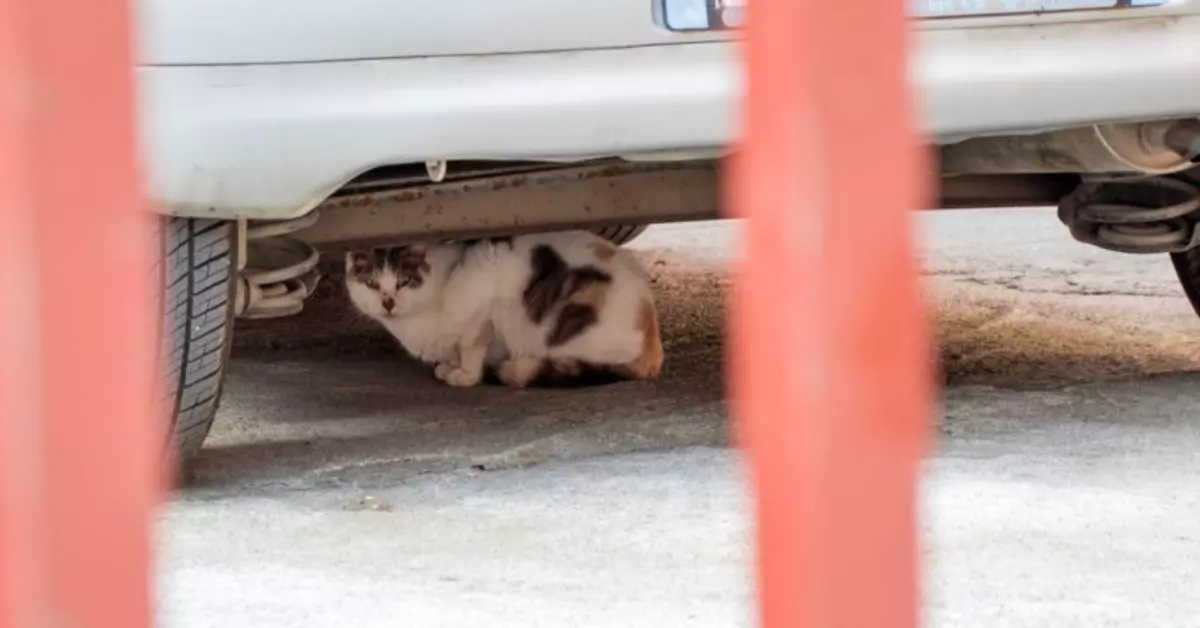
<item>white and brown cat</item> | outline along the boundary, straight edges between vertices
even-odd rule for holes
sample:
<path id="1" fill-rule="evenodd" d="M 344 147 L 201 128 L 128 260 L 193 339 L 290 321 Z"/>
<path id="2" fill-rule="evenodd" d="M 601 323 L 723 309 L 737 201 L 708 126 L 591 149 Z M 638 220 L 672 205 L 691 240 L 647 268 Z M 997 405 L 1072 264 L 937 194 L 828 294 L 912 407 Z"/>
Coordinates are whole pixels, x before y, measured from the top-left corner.
<path id="1" fill-rule="evenodd" d="M 383 325 L 410 354 L 433 366 L 436 377 L 453 386 L 473 386 L 481 382 L 487 368 L 508 386 L 583 384 L 616 379 L 654 380 L 660 374 L 663 358 L 658 318 L 647 274 L 633 255 L 588 232 L 568 231 L 457 243 L 412 245 L 346 254 L 346 281 L 350 299 L 358 309 Z"/>

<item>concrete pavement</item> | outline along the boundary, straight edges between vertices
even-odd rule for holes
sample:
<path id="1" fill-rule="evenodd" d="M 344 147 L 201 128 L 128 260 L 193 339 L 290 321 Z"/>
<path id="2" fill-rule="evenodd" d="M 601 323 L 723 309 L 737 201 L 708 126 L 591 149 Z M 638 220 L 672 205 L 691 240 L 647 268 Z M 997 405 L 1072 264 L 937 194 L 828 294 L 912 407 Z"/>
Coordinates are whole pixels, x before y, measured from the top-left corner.
<path id="1" fill-rule="evenodd" d="M 721 306 L 736 223 L 698 223 L 654 228 L 636 243 L 657 279 L 664 316 L 669 371 L 661 382 L 578 391 L 453 390 L 437 387 L 370 328 L 328 299 L 294 322 L 242 328 L 219 423 L 189 485 L 164 511 L 160 528 L 160 609 L 165 626 L 672 626 L 751 626 L 752 618 L 747 501 L 738 455 L 727 449 L 721 370 Z M 929 461 L 922 492 L 928 626 L 1200 626 L 1200 594 L 1194 584 L 1200 555 L 1200 323 L 1182 298 L 1166 259 L 1108 254 L 1074 243 L 1045 210 L 930 213 L 920 218 L 944 381 L 939 445 Z"/>

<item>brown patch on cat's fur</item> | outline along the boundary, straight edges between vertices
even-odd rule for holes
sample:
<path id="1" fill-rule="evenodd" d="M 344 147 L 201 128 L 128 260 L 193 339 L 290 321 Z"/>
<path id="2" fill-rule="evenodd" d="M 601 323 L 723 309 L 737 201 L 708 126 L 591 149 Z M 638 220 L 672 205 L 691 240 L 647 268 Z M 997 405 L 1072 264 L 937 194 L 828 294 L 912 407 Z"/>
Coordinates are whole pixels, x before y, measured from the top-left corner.
<path id="1" fill-rule="evenodd" d="M 655 379 L 660 375 L 664 357 L 657 312 L 653 299 L 647 298 L 643 300 L 639 315 L 638 328 L 643 334 L 643 347 L 641 355 L 632 362 L 622 365 L 618 368 L 627 378 L 640 380 Z"/>
<path id="2" fill-rule="evenodd" d="M 564 260 L 551 248 L 545 245 L 536 247 L 532 251 L 530 260 L 532 272 L 528 283 L 523 293 L 523 302 L 530 320 L 540 324 L 566 292 L 570 274 Z"/>
<path id="3" fill-rule="evenodd" d="M 558 314 L 557 319 L 546 340 L 549 347 L 559 346 L 580 335 L 599 320 L 599 314 L 607 299 L 610 285 L 608 281 L 588 280 L 570 295 Z"/>
<path id="4" fill-rule="evenodd" d="M 532 274 L 523 294 L 523 301 L 530 320 L 538 324 L 542 323 L 552 310 L 567 302 L 587 305 L 587 301 L 576 301 L 572 299 L 578 294 L 590 294 L 595 284 L 610 284 L 612 280 L 611 275 L 594 267 L 587 266 L 573 269 L 568 267 L 560 255 L 549 246 L 541 245 L 534 248 L 531 253 Z"/>
<path id="5" fill-rule="evenodd" d="M 532 321 L 540 324 L 555 308 L 559 308 L 556 321 L 546 340 L 549 347 L 560 346 L 583 333 L 599 320 L 599 314 L 607 299 L 612 280 L 611 275 L 594 267 L 569 268 L 561 256 L 550 247 L 542 245 L 534 248 L 531 254 L 532 275 L 523 295 L 527 313 Z M 540 365 L 528 360 L 502 364 L 498 374 L 500 379 L 510 386 L 523 387 L 535 382 L 539 385 L 562 385 L 573 381 L 578 385 L 586 385 L 582 380 L 654 379 L 661 373 L 663 355 L 657 311 L 652 300 L 648 298 L 643 301 L 636 328 L 644 334 L 642 351 L 637 359 L 621 365 L 600 365 L 577 360 L 546 359 Z"/>
<path id="6" fill-rule="evenodd" d="M 614 245 L 604 242 L 595 242 L 590 245 L 590 247 L 599 261 L 606 262 L 612 259 L 617 254 L 617 249 Z"/>
<path id="7" fill-rule="evenodd" d="M 615 365 L 594 363 L 582 360 L 567 358 L 551 358 L 541 359 L 527 358 L 507 361 L 500 364 L 497 370 L 497 377 L 509 387 L 522 388 L 529 386 L 548 387 L 575 387 L 607 384 L 625 380 L 655 380 L 661 373 L 664 356 L 657 310 L 652 299 L 646 298 L 642 303 L 636 328 L 643 333 L 642 352 L 636 359 L 628 363 Z"/>
<path id="8" fill-rule="evenodd" d="M 547 347 L 555 347 L 560 346 L 579 336 L 589 328 L 598 322 L 599 318 L 597 310 L 592 306 L 568 303 L 561 310 L 553 327 L 546 338 Z"/>

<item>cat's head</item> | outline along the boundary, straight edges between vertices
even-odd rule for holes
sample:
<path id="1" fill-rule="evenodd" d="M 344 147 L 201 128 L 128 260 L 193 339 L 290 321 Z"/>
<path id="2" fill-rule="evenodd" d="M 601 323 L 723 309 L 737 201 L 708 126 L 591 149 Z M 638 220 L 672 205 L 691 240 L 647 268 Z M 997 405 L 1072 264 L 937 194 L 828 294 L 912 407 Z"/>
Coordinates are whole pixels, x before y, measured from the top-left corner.
<path id="1" fill-rule="evenodd" d="M 425 245 L 417 244 L 366 251 L 349 251 L 346 256 L 346 282 L 349 295 L 353 303 L 366 314 L 378 319 L 385 319 L 404 316 L 418 309 L 433 297 L 431 286 L 431 269 Z"/>

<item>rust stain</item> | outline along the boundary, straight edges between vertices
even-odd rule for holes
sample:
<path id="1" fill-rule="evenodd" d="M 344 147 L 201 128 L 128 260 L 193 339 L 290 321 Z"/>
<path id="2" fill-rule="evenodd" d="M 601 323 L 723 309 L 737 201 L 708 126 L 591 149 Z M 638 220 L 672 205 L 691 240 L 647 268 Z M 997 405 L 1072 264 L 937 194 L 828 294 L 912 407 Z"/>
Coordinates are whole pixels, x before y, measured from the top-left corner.
<path id="1" fill-rule="evenodd" d="M 482 177 L 475 179 L 464 179 L 437 184 L 418 185 L 383 191 L 345 194 L 328 198 L 319 207 L 323 209 L 359 208 L 389 204 L 411 202 L 434 196 L 457 195 L 483 191 L 499 191 L 529 187 L 548 187 L 597 179 L 670 172 L 684 170 L 717 171 L 716 163 L 705 162 L 701 164 L 687 162 L 650 164 L 621 162 L 600 166 L 564 166 L 536 172 Z M 608 180 L 607 185 L 611 188 L 616 187 L 616 182 Z"/>

